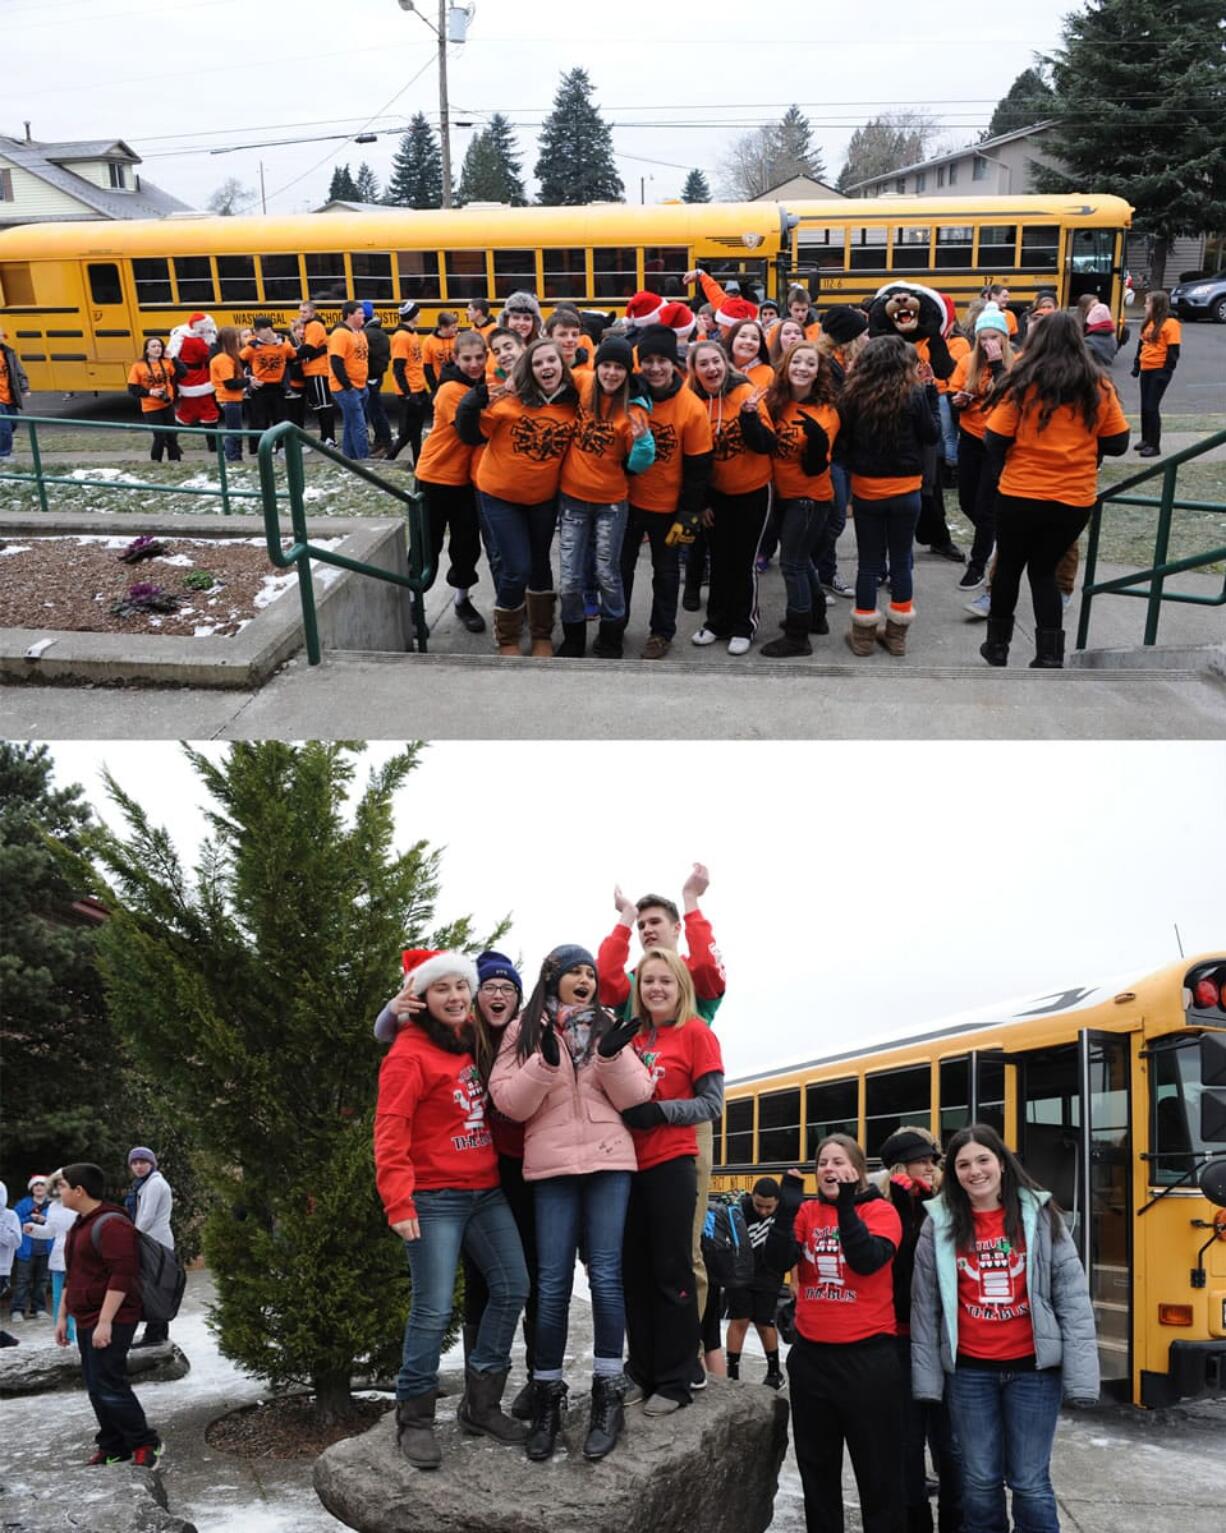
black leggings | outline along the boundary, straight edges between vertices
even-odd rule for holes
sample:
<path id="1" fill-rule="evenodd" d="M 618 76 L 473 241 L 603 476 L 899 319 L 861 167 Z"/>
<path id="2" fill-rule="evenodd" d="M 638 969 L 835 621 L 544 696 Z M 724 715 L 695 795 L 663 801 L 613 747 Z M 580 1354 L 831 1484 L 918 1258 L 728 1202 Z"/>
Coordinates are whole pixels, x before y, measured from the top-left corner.
<path id="1" fill-rule="evenodd" d="M 429 404 L 428 394 L 398 395 L 398 432 L 396 441 L 387 455 L 389 460 L 395 459 L 406 445 L 410 446 L 415 466 L 419 457 L 423 427 Z"/>
<path id="2" fill-rule="evenodd" d="M 701 1338 L 695 1279 L 691 1261 L 691 1235 L 697 1196 L 696 1158 L 685 1155 L 633 1174 L 624 1234 L 623 1263 L 629 1374 L 646 1391 L 689 1404 L 692 1374 Z"/>
<path id="3" fill-rule="evenodd" d="M 176 435 L 173 431 L 154 431 L 150 456 L 152 461 L 161 462 L 165 453 L 171 462 L 181 460 L 182 454 Z M 161 410 L 146 412 L 145 423 L 151 426 L 174 426 L 175 419 L 172 407 L 167 406 Z"/>
<path id="4" fill-rule="evenodd" d="M 1062 629 L 1063 606 L 1055 575 L 1058 564 L 1090 520 L 1094 506 L 1073 506 L 1054 501 L 1024 499 L 1000 494 L 997 498 L 997 558 L 992 580 L 990 617 L 994 620 L 1012 618 L 1017 604 L 1022 573 L 1026 572 L 1030 582 L 1036 627 L 1049 630 Z"/>
<path id="5" fill-rule="evenodd" d="M 758 587 L 755 558 L 766 523 L 770 499 L 770 485 L 747 493 L 734 495 L 712 490 L 709 498 L 714 520 L 708 532 L 711 567 L 706 627 L 722 638 L 737 636 L 752 638 L 758 624 Z"/>
<path id="6" fill-rule="evenodd" d="M 524 1180 L 522 1158 L 499 1154 L 500 1185 L 518 1229 L 529 1278 L 529 1296 L 524 1310 L 523 1327 L 527 1368 L 531 1371 L 535 1360 L 535 1335 L 538 1289 L 534 1201 L 531 1187 Z M 489 1294 L 485 1278 L 466 1250 L 462 1251 L 462 1268 L 464 1279 L 464 1326 L 479 1326 L 488 1302 Z"/>
<path id="7" fill-rule="evenodd" d="M 980 486 L 985 455 L 984 439 L 959 427 L 957 470 L 957 485 L 960 509 L 975 530 L 968 563 L 980 571 L 985 570 L 995 541 L 995 495 L 980 496 Z"/>
<path id="8" fill-rule="evenodd" d="M 1162 369 L 1141 370 L 1140 377 L 1141 413 L 1141 436 L 1144 444 L 1160 447 L 1161 433 L 1160 404 L 1170 380 L 1170 374 Z"/>

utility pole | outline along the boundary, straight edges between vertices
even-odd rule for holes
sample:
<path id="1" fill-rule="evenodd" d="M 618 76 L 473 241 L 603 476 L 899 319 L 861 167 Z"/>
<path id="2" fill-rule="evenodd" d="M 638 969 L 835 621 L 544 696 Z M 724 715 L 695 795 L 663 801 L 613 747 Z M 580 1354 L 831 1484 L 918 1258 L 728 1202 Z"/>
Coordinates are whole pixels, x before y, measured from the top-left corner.
<path id="1" fill-rule="evenodd" d="M 453 199 L 451 161 L 449 112 L 447 78 L 447 0 L 439 0 L 439 18 L 437 32 L 438 48 L 440 132 L 443 183 L 442 192 L 442 208 L 451 208 Z"/>
<path id="2" fill-rule="evenodd" d="M 262 211 L 266 216 L 267 213 L 267 207 L 264 164 L 262 160 L 259 163 L 260 192 Z"/>

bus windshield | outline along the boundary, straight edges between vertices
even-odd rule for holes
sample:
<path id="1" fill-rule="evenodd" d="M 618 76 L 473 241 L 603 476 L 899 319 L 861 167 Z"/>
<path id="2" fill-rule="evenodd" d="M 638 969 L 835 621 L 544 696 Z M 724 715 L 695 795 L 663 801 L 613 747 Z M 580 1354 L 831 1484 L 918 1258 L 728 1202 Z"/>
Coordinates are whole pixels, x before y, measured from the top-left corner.
<path id="1" fill-rule="evenodd" d="M 1152 1085 L 1153 1116 L 1151 1138 L 1152 1149 L 1160 1158 L 1150 1164 L 1150 1180 L 1155 1185 L 1168 1185 L 1183 1180 L 1194 1186 L 1194 1173 L 1201 1160 L 1195 1152 L 1221 1148 L 1207 1145 L 1200 1136 L 1202 1082 L 1198 1039 L 1186 1035 L 1176 1038 L 1160 1040 L 1154 1045 Z"/>

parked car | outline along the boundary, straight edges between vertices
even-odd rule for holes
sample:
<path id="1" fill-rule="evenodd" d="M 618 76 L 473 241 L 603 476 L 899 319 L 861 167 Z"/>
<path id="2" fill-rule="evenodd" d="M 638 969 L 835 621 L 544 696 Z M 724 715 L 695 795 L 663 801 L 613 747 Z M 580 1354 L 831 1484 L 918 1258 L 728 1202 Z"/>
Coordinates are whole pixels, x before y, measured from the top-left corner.
<path id="1" fill-rule="evenodd" d="M 1181 319 L 1211 318 L 1218 323 L 1226 324 L 1226 269 L 1212 274 L 1202 274 L 1187 282 L 1181 281 L 1172 289 L 1170 294 L 1172 307 Z"/>

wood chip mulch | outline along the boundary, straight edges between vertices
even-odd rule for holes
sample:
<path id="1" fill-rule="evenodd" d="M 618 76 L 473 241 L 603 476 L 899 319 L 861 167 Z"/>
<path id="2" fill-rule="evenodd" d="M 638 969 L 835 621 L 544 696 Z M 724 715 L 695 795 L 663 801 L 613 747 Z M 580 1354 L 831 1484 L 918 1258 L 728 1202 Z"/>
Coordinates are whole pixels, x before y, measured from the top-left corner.
<path id="1" fill-rule="evenodd" d="M 291 1396 L 272 1400 L 231 1412 L 213 1421 L 206 1430 L 206 1440 L 211 1447 L 245 1458 L 284 1460 L 316 1457 L 334 1443 L 365 1432 L 387 1411 L 394 1409 L 394 1400 L 354 1400 L 352 1414 L 342 1421 L 324 1426 L 313 1415 L 313 1399 L 309 1396 Z"/>
<path id="2" fill-rule="evenodd" d="M 122 538 L 22 537 L 8 535 L 0 546 L 0 627 L 195 637 L 231 637 L 262 609 L 255 600 L 265 589 L 265 576 L 294 577 L 293 572 L 278 570 L 269 562 L 262 542 L 160 537 L 167 554 L 128 566 L 117 558 L 130 540 Z M 182 599 L 177 612 L 116 616 L 110 609 L 136 583 L 154 584 Z M 184 579 L 193 569 L 207 571 L 219 582 L 210 590 L 194 590 L 184 586 Z"/>

